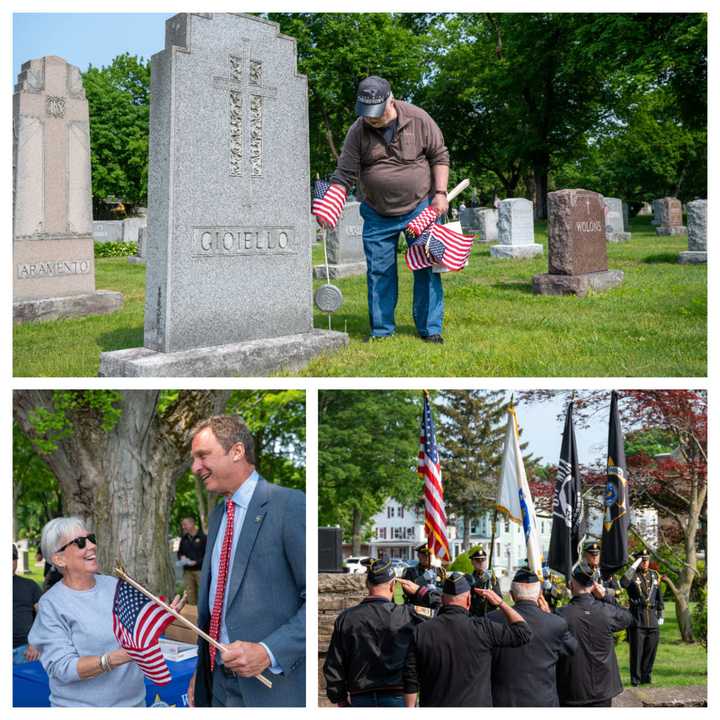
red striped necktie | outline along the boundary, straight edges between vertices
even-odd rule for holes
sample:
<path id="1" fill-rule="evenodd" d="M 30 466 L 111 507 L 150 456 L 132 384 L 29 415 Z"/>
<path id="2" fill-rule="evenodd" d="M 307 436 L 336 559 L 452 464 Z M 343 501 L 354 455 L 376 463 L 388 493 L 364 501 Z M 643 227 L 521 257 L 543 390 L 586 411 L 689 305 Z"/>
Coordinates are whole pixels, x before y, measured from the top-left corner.
<path id="1" fill-rule="evenodd" d="M 228 569 L 232 548 L 234 525 L 234 516 L 235 508 L 234 503 L 229 497 L 226 501 L 226 527 L 221 550 L 216 591 L 211 617 L 209 634 L 214 640 L 219 641 L 220 628 L 224 599 L 227 578 L 229 574 Z M 217 648 L 213 645 L 209 646 L 211 671 L 214 670 Z"/>

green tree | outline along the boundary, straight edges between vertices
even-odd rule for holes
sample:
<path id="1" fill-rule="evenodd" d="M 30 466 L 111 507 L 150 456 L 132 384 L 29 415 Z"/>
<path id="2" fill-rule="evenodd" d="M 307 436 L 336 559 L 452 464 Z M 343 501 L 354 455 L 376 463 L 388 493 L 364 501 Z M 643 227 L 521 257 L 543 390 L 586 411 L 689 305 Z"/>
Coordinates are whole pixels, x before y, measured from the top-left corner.
<path id="1" fill-rule="evenodd" d="M 321 390 L 319 394 L 318 461 L 319 489 L 319 521 L 321 525 L 341 525 L 346 538 L 352 541 L 353 554 L 358 554 L 365 526 L 372 516 L 379 511 L 386 500 L 391 497 L 408 506 L 416 505 L 421 494 L 422 483 L 415 471 L 421 415 L 420 394 L 402 391 L 357 391 Z"/>
<path id="2" fill-rule="evenodd" d="M 119 196 L 124 202 L 134 205 L 145 205 L 147 201 L 148 146 L 149 136 L 149 101 L 150 67 L 149 62 L 126 53 L 116 57 L 109 66 L 100 68 L 90 67 L 83 75 L 83 82 L 89 105 L 93 203 L 96 213 L 102 211 L 102 199 L 108 196 Z"/>
<path id="3" fill-rule="evenodd" d="M 503 451 L 506 408 L 505 392 L 501 391 L 467 390 L 448 390 L 441 393 L 438 405 L 441 413 L 439 435 L 446 507 L 448 512 L 463 518 L 463 549 L 468 550 L 470 546 L 470 527 L 472 518 L 494 508 L 500 466 Z"/>
<path id="4" fill-rule="evenodd" d="M 269 13 L 268 17 L 279 24 L 283 32 L 297 39 L 299 72 L 308 75 L 311 174 L 329 175 L 335 168 L 346 132 L 357 118 L 355 109 L 357 82 L 369 75 L 380 75 L 389 81 L 398 100 L 411 98 L 418 88 L 423 73 L 424 37 L 418 33 L 420 17 L 414 16 L 415 22 L 406 23 L 401 15 L 388 13 Z"/>

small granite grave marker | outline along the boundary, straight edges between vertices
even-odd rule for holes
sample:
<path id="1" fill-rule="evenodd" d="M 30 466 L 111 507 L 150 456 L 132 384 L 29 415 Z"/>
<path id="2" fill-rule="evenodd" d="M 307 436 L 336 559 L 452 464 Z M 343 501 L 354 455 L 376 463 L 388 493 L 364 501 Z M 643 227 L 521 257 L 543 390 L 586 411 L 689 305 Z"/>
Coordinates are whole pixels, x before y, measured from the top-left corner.
<path id="1" fill-rule="evenodd" d="M 688 203 L 687 207 L 688 229 L 688 251 L 681 252 L 679 258 L 679 263 L 707 263 L 707 200 L 699 199 Z"/>
<path id="2" fill-rule="evenodd" d="M 605 215 L 603 197 L 597 193 L 581 189 L 555 191 L 548 194 L 548 249 L 549 273 L 533 277 L 533 289 L 536 293 L 558 295 L 573 294 L 583 297 L 591 290 L 602 291 L 619 285 L 623 279 L 622 271 L 608 270 L 607 253 L 607 242 L 605 236 Z"/>
<path id="3" fill-rule="evenodd" d="M 95 269 L 92 230 L 89 128 L 88 106 L 79 70 L 58 56 L 48 56 L 23 63 L 13 98 L 14 141 L 13 146 L 13 313 L 15 322 L 53 319 L 114 311 L 122 305 L 121 293 L 95 290 Z"/>
<path id="4" fill-rule="evenodd" d="M 608 242 L 626 242 L 630 240 L 632 234 L 624 231 L 625 224 L 623 210 L 624 203 L 619 198 L 614 198 L 604 197 L 605 215 L 605 225 L 606 237 Z"/>
<path id="5" fill-rule="evenodd" d="M 360 202 L 347 202 L 336 229 L 327 231 L 327 247 L 329 278 L 326 278 L 326 272 L 324 263 L 315 267 L 315 278 L 328 279 L 364 274 L 367 270 L 362 238 L 363 226 L 364 221 L 360 214 Z"/>
<path id="6" fill-rule="evenodd" d="M 543 245 L 534 242 L 533 203 L 525 198 L 510 198 L 500 202 L 498 210 L 498 219 L 497 224 L 499 244 L 490 246 L 490 252 L 493 256 L 506 259 L 531 257 L 543 254 Z"/>
<path id="7" fill-rule="evenodd" d="M 146 249 L 146 239 L 147 227 L 141 227 L 138 229 L 137 248 L 136 255 L 128 257 L 128 262 L 132 264 L 146 264 L 146 257 L 145 253 Z"/>
<path id="8" fill-rule="evenodd" d="M 659 206 L 658 221 L 656 228 L 656 235 L 675 235 L 687 233 L 687 227 L 683 226 L 682 204 L 677 198 L 667 197 L 657 201 Z"/>

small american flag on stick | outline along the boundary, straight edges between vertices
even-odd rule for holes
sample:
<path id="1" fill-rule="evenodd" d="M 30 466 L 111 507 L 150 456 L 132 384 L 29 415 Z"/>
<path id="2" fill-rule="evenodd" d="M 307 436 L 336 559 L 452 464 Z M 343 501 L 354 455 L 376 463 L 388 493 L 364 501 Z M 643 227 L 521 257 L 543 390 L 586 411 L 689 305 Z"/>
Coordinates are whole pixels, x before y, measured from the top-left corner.
<path id="1" fill-rule="evenodd" d="M 337 183 L 332 183 L 322 180 L 316 180 L 314 184 L 313 193 L 312 213 L 319 219 L 327 223 L 333 228 L 336 226 L 344 208 L 347 196 L 347 191 L 343 186 Z"/>
<path id="2" fill-rule="evenodd" d="M 147 678 L 156 685 L 164 685 L 170 682 L 171 678 L 158 641 L 161 634 L 175 618 L 155 602 L 146 598 L 142 593 L 124 581 L 119 579 L 117 584 L 113 606 L 113 632 L 121 647 L 125 649 Z"/>
<path id="3" fill-rule="evenodd" d="M 450 559 L 442 477 L 434 427 L 428 393 L 425 392 L 420 438 L 420 449 L 418 459 L 418 472 L 424 479 L 425 519 L 425 530 L 429 551 L 440 559 L 448 561 Z"/>
<path id="4" fill-rule="evenodd" d="M 406 252 L 405 259 L 408 268 L 413 271 L 441 264 L 452 271 L 460 271 L 466 264 L 472 249 L 474 236 L 467 236 L 443 225 L 433 224 L 430 228 L 424 231 L 413 244 L 411 244 Z"/>

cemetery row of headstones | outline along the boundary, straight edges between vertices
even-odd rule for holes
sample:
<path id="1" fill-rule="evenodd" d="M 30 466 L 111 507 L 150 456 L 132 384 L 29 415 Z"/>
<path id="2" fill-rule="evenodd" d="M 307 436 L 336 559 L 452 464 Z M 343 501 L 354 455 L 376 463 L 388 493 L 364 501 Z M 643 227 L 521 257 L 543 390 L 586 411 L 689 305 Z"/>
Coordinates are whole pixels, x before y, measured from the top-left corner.
<path id="1" fill-rule="evenodd" d="M 102 353 L 100 372 L 104 376 L 264 375 L 281 367 L 297 369 L 315 355 L 347 345 L 347 334 L 313 329 L 310 200 L 307 79 L 296 71 L 296 40 L 279 33 L 278 25 L 253 16 L 202 13 L 176 15 L 166 22 L 165 49 L 152 57 L 147 229 L 143 219 L 122 224 L 122 240 L 137 232 L 138 254 L 132 261 L 147 263 L 144 347 Z M 24 63 L 14 94 L 14 313 L 17 321 L 113 311 L 123 303 L 119 293 L 95 290 L 93 236 L 119 231 L 113 223 L 97 223 L 93 233 L 87 101 L 78 69 L 58 57 L 50 56 Z M 608 270 L 606 242 L 628 240 L 627 207 L 619 200 L 583 190 L 562 190 L 548 195 L 549 273 L 533 278 L 536 292 L 584 294 L 589 288 L 606 289 L 623 281 L 621 272 Z M 496 258 L 524 258 L 544 253 L 542 244 L 535 243 L 532 202 L 522 198 L 508 198 L 496 208 L 468 208 L 460 215 L 464 230 L 478 234 Z M 317 276 L 340 277 L 365 271 L 359 203 L 349 203 L 338 228 L 327 236 L 328 266 L 314 269 Z M 688 206 L 689 248 L 682 262 L 705 261 L 705 200 Z M 671 197 L 654 202 L 658 235 L 684 232 L 681 203 Z"/>

